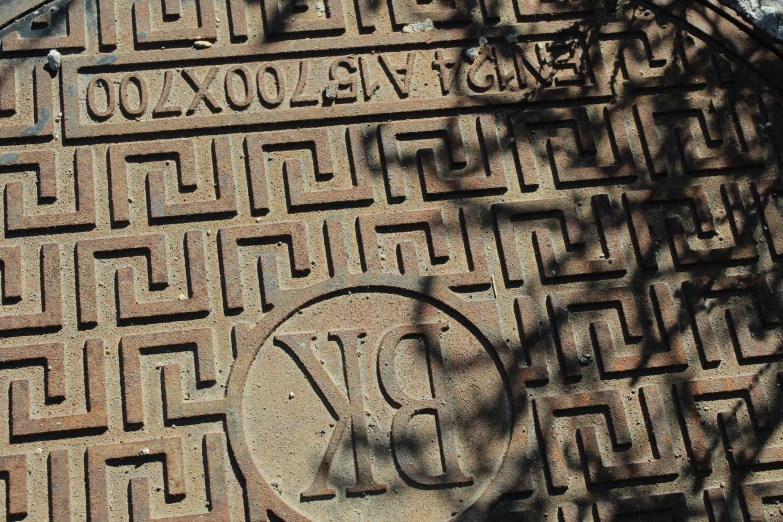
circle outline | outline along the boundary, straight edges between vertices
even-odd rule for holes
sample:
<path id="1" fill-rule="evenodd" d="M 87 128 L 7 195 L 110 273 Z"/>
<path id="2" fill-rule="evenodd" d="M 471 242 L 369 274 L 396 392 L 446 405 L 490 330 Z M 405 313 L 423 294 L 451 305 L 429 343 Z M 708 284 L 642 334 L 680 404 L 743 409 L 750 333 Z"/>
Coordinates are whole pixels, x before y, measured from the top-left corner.
<path id="1" fill-rule="evenodd" d="M 309 288 L 285 291 L 283 295 L 287 300 L 286 306 L 276 306 L 262 319 L 251 325 L 240 325 L 235 328 L 237 354 L 226 387 L 226 427 L 229 445 L 243 478 L 251 520 L 266 520 L 268 510 L 287 520 L 299 522 L 312 521 L 285 501 L 269 484 L 256 464 L 244 433 L 242 404 L 247 378 L 252 364 L 264 343 L 273 335 L 281 325 L 301 309 L 346 294 L 384 291 L 423 301 L 458 319 L 485 347 L 491 347 L 497 360 L 511 412 L 511 424 L 498 471 L 474 502 L 449 519 L 466 518 L 489 511 L 511 485 L 519 485 L 521 471 L 518 465 L 523 461 L 528 431 L 529 409 L 526 389 L 519 373 L 513 365 L 514 359 L 500 331 L 498 321 L 488 321 L 488 307 L 498 315 L 493 301 L 467 301 L 448 291 L 429 291 L 421 279 L 408 279 L 392 274 L 361 274 L 347 277 L 337 277 Z"/>

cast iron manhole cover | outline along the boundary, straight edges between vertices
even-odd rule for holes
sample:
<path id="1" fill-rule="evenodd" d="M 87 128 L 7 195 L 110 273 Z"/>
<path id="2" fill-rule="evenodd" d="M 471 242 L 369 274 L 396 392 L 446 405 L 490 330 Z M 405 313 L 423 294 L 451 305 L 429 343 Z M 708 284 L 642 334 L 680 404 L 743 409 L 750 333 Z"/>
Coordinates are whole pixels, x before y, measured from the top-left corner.
<path id="1" fill-rule="evenodd" d="M 28 0 L 0 5 L 0 273 L 0 403 L 7 413 L 0 425 L 0 519 L 40 521 L 234 521 L 659 520 L 750 521 L 783 519 L 783 273 L 783 179 L 783 47 L 713 0 L 391 0 Z"/>

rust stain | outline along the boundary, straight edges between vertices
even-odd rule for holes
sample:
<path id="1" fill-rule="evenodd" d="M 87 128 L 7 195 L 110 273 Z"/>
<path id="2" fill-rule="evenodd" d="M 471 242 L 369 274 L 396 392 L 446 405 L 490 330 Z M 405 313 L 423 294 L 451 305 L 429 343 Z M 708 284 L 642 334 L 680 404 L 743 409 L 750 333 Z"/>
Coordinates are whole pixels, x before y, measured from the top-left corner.
<path id="1" fill-rule="evenodd" d="M 544 1 L 204 0 L 57 0 L 13 20 L 0 20 L 0 186 L 3 192 L 0 271 L 0 402 L 7 405 L 0 427 L 0 472 L 8 519 L 38 521 L 562 520 L 770 520 L 778 517 L 783 488 L 783 419 L 781 415 L 783 198 L 783 48 L 713 0 Z M 46 63 L 50 49 L 62 55 L 60 68 Z"/>

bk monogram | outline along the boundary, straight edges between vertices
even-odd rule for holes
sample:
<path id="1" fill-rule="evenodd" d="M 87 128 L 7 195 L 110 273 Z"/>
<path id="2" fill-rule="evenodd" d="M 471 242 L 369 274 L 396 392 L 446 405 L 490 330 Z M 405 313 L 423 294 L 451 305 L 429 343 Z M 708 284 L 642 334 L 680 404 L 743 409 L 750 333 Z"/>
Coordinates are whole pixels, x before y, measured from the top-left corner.
<path id="1" fill-rule="evenodd" d="M 407 324 L 393 327 L 384 333 L 378 342 L 377 359 L 377 384 L 387 401 L 394 410 L 390 434 L 391 452 L 398 470 L 408 482 L 422 488 L 467 486 L 474 480 L 461 469 L 457 453 L 457 441 L 451 388 L 446 373 L 441 346 L 441 334 L 449 329 L 447 322 L 433 322 L 424 324 Z M 327 478 L 337 451 L 344 437 L 351 435 L 356 483 L 346 489 L 345 494 L 351 496 L 386 493 L 387 486 L 375 480 L 372 467 L 371 450 L 368 438 L 363 389 L 372 383 L 362 382 L 359 347 L 362 341 L 373 343 L 365 329 L 353 329 L 328 331 L 327 340 L 336 342 L 341 350 L 346 393 L 345 395 L 315 355 L 311 344 L 317 337 L 313 332 L 276 335 L 273 342 L 288 353 L 306 376 L 336 421 L 333 433 L 312 484 L 300 494 L 301 500 L 332 499 L 338 493 L 327 484 Z M 407 340 L 420 341 L 426 361 L 429 397 L 414 397 L 409 394 L 396 368 L 395 357 L 400 346 Z M 425 473 L 417 464 L 413 454 L 415 442 L 411 421 L 418 416 L 433 416 L 437 427 L 440 474 Z"/>

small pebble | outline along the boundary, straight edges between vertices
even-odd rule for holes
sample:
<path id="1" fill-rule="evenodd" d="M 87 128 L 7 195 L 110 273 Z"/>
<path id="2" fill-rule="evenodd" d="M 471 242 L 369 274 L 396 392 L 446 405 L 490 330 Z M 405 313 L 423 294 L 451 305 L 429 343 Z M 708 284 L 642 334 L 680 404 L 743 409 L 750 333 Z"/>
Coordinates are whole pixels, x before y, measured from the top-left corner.
<path id="1" fill-rule="evenodd" d="M 203 40 L 197 40 L 199 41 L 195 41 L 193 45 L 197 49 L 205 49 L 210 48 L 214 45 L 211 42 Z"/>
<path id="2" fill-rule="evenodd" d="M 429 19 L 426 19 L 422 22 L 418 22 L 406 25 L 402 28 L 402 32 L 406 33 L 423 32 L 434 30 L 433 22 Z"/>
<path id="3" fill-rule="evenodd" d="M 50 70 L 55 71 L 59 70 L 62 62 L 62 58 L 60 53 L 56 50 L 52 49 L 54 50 L 50 50 L 47 56 L 48 62 L 48 66 Z"/>

